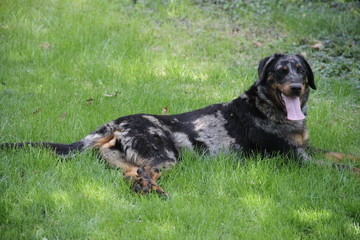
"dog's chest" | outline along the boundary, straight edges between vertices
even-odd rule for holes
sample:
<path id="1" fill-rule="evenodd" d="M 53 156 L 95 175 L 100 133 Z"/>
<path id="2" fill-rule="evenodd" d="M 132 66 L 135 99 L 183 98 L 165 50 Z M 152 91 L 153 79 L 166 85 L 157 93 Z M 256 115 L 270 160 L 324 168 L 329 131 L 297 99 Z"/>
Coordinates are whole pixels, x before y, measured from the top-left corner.
<path id="1" fill-rule="evenodd" d="M 294 122 L 290 124 L 282 123 L 282 124 L 267 120 L 259 119 L 254 119 L 254 123 L 256 127 L 269 134 L 268 137 L 268 141 L 272 141 L 272 138 L 279 138 L 284 140 L 284 143 L 286 143 L 290 146 L 295 147 L 303 147 L 307 144 L 308 140 L 308 132 L 304 121 Z"/>

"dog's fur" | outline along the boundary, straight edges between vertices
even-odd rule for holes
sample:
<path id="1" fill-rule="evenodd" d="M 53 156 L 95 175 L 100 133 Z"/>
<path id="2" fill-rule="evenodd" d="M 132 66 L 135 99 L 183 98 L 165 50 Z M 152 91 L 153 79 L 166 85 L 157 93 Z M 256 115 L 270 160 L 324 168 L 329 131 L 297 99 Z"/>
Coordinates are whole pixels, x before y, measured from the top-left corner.
<path id="1" fill-rule="evenodd" d="M 11 146 L 20 147 L 27 145 L 48 147 L 53 149 L 59 154 L 68 154 L 75 150 L 82 150 L 92 148 L 97 148 L 104 159 L 111 165 L 123 170 L 125 178 L 131 181 L 134 189 L 139 192 L 146 193 L 152 190 L 164 195 L 168 195 L 155 183 L 160 174 L 160 170 L 174 166 L 178 161 L 181 149 L 199 149 L 213 155 L 220 152 L 235 151 L 240 151 L 245 154 L 258 153 L 264 155 L 278 153 L 294 157 L 302 163 L 312 160 L 305 151 L 308 146 L 308 131 L 306 126 L 307 102 L 310 92 L 309 88 L 316 89 L 312 69 L 302 55 L 289 55 L 275 54 L 260 61 L 258 69 L 258 79 L 246 92 L 236 99 L 230 102 L 211 105 L 202 109 L 177 115 L 156 115 L 140 114 L 121 117 L 104 125 L 80 141 L 72 144 L 32 143 L 3 144 L 2 148 Z M 298 117 L 293 121 L 285 103 L 285 97 L 299 100 Z M 347 156 L 341 154 L 327 152 L 329 156 L 339 159 Z"/>

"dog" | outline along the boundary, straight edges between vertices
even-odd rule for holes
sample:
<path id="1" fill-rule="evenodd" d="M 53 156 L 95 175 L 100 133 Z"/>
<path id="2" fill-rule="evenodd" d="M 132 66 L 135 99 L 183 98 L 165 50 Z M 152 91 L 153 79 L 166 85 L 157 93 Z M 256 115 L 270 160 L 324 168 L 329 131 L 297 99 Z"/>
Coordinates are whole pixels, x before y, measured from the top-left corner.
<path id="1" fill-rule="evenodd" d="M 197 150 L 203 151 L 211 155 L 232 151 L 240 152 L 246 155 L 255 153 L 263 156 L 278 154 L 293 157 L 301 163 L 314 162 L 324 164 L 324 162 L 313 160 L 306 151 L 308 149 L 309 135 L 306 125 L 307 105 L 310 89 L 316 90 L 313 72 L 309 64 L 302 55 L 287 55 L 276 53 L 261 60 L 258 67 L 258 79 L 250 88 L 237 98 L 229 102 L 211 105 L 201 109 L 177 115 L 160 115 L 138 114 L 121 117 L 104 125 L 81 140 L 72 144 L 42 143 L 3 143 L 0 148 L 31 146 L 42 146 L 55 150 L 58 155 L 66 155 L 76 151 L 95 148 L 99 151 L 101 157 L 110 165 L 123 171 L 124 178 L 128 180 L 135 191 L 145 194 L 154 191 L 164 196 L 168 195 L 156 182 L 161 174 L 161 170 L 168 169 L 177 164 L 182 149 Z M 352 157 L 345 154 L 323 151 L 328 157 L 340 160 L 347 157 Z M 337 167 L 352 169 L 355 172 L 360 173 L 359 169 L 336 163 Z"/>

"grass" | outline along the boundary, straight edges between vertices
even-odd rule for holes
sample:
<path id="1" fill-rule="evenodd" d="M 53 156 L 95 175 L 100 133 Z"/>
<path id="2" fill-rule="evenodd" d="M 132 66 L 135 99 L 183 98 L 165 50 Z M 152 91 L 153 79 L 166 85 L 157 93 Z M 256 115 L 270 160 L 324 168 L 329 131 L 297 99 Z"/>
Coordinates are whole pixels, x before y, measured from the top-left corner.
<path id="1" fill-rule="evenodd" d="M 134 6 L 130 0 L 87 1 L 5 0 L 0 3 L 0 142 L 37 141 L 72 142 L 80 139 L 104 123 L 123 115 L 142 112 L 160 114 L 166 105 L 172 114 L 200 108 L 212 103 L 229 101 L 248 88 L 257 77 L 256 68 L 260 59 L 275 52 L 305 54 L 315 72 L 318 91 L 313 91 L 309 103 L 308 125 L 313 146 L 360 155 L 359 99 L 360 53 L 358 24 L 360 15 L 359 4 L 351 1 L 244 1 L 240 0 L 224 1 L 201 0 L 185 1 L 140 1 Z M 119 171 L 109 168 L 89 151 L 64 162 L 45 149 L 24 149 L 19 151 L 9 150 L 0 152 L 0 239 L 262 239 L 358 239 L 360 235 L 360 180 L 350 173 L 312 166 L 299 168 L 296 164 L 277 157 L 263 160 L 250 159 L 243 165 L 233 154 L 211 157 L 185 152 L 179 165 L 163 175 L 160 185 L 170 193 L 170 199 L 164 200 L 155 195 L 145 197 L 132 193 Z M 312 44 L 322 42 L 321 49 L 311 49 Z M 255 47 L 255 41 L 261 43 L 261 47 Z"/>

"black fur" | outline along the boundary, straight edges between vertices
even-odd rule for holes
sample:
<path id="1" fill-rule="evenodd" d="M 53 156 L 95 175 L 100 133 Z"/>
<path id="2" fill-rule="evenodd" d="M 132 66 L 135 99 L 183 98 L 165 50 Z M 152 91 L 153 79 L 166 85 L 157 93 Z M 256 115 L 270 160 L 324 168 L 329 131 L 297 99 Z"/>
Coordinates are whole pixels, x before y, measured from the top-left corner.
<path id="1" fill-rule="evenodd" d="M 4 143 L 0 145 L 0 149 L 11 148 L 22 148 L 27 146 L 30 147 L 38 147 L 49 148 L 55 151 L 57 155 L 67 155 L 73 152 L 83 150 L 83 144 L 80 140 L 79 142 L 75 142 L 70 144 L 52 143 L 44 142 L 36 142 L 16 143 Z"/>

